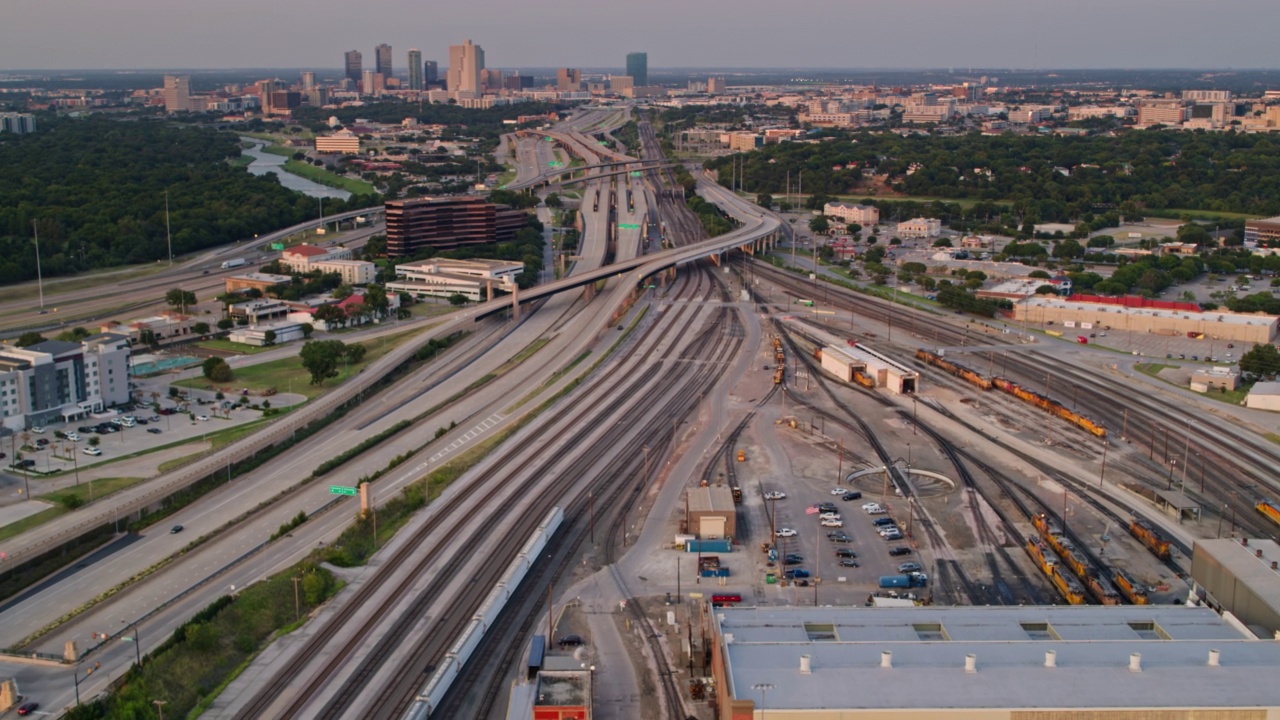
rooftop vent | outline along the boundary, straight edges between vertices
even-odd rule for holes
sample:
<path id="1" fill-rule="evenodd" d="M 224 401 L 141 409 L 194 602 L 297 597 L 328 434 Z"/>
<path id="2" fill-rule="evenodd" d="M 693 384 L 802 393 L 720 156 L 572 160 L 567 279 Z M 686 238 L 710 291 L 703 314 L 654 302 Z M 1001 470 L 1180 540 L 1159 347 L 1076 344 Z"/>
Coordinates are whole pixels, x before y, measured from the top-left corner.
<path id="1" fill-rule="evenodd" d="M 1142 672 L 1141 663 L 1141 653 L 1131 653 L 1129 660 L 1129 672 Z"/>
<path id="2" fill-rule="evenodd" d="M 811 674 L 811 655 L 805 654 L 800 656 L 800 674 Z"/>
<path id="3" fill-rule="evenodd" d="M 1056 668 L 1056 651 L 1050 650 L 1045 652 L 1044 666 L 1047 668 Z"/>
<path id="4" fill-rule="evenodd" d="M 971 674 L 976 673 L 976 654 L 970 653 L 965 656 L 965 672 Z"/>
<path id="5" fill-rule="evenodd" d="M 1220 666 L 1220 651 L 1217 649 L 1211 649 L 1208 654 L 1208 659 L 1207 664 L 1212 667 L 1216 667 Z"/>
<path id="6" fill-rule="evenodd" d="M 880 667 L 885 668 L 892 668 L 892 651 L 882 651 L 881 656 Z"/>

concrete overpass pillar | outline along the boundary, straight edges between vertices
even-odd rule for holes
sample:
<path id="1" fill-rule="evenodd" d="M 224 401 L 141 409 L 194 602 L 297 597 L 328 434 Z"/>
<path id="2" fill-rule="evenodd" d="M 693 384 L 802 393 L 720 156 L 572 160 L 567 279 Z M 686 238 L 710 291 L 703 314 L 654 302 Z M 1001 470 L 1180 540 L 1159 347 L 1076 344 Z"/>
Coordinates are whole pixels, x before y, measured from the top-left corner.
<path id="1" fill-rule="evenodd" d="M 717 253 L 710 256 L 710 259 L 718 268 L 721 264 L 721 253 Z"/>
<path id="2" fill-rule="evenodd" d="M 584 292 L 583 296 L 585 301 L 589 302 L 594 299 L 595 295 L 595 283 L 593 282 L 584 286 Z"/>
<path id="3" fill-rule="evenodd" d="M 486 300 L 492 300 L 494 297 L 492 283 L 492 279 L 486 279 Z"/>
<path id="4" fill-rule="evenodd" d="M 518 322 L 520 318 L 520 309 L 518 295 L 519 288 L 517 283 L 513 282 L 511 283 L 512 291 L 512 320 Z"/>

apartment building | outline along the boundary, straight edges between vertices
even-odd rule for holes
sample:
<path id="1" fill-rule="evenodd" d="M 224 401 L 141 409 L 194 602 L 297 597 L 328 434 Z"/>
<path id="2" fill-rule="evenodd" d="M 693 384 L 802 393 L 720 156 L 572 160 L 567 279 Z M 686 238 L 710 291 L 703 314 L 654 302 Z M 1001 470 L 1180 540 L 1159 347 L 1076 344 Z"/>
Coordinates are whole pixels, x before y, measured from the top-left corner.
<path id="1" fill-rule="evenodd" d="M 327 136 L 318 136 L 314 138 L 315 150 L 320 153 L 358 154 L 360 150 L 360 140 L 358 136 L 349 130 L 342 130 Z"/>
<path id="2" fill-rule="evenodd" d="M 1147 99 L 1138 101 L 1137 116 L 1137 126 L 1168 125 L 1180 125 L 1187 119 L 1188 113 L 1187 105 L 1184 101 L 1176 99 Z"/>
<path id="3" fill-rule="evenodd" d="M 836 218 L 846 223 L 855 223 L 865 226 L 871 226 L 879 223 L 879 211 L 877 207 L 837 202 L 824 204 L 823 214 L 829 217 Z"/>
<path id="4" fill-rule="evenodd" d="M 925 239 L 938 236 L 941 231 L 941 220 L 934 218 L 926 218 L 920 217 L 897 224 L 896 233 L 899 237 L 906 239 Z"/>

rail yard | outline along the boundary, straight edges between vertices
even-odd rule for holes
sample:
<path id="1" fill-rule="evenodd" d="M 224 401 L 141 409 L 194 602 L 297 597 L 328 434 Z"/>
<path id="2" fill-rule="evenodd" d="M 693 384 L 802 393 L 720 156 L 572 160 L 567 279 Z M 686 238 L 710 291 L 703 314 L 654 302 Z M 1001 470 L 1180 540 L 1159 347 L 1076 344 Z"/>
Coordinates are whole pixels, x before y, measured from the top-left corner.
<path id="1" fill-rule="evenodd" d="M 492 303 L 420 335 L 421 340 L 466 328 L 473 335 L 443 359 L 364 397 L 361 378 L 302 411 L 315 416 L 357 397 L 351 420 L 359 431 L 415 416 L 418 428 L 377 457 L 342 470 L 353 482 L 394 452 L 423 451 L 432 458 L 377 479 L 372 511 L 458 447 L 502 431 L 501 442 L 439 493 L 362 567 L 347 572 L 343 591 L 263 652 L 207 706 L 212 717 L 504 717 L 545 664 L 587 672 L 594 717 L 714 717 L 705 682 L 711 659 L 708 614 L 715 605 L 860 606 L 889 601 L 933 605 L 1164 605 L 1188 601 L 1191 547 L 1200 538 L 1280 535 L 1280 448 L 1244 421 L 1128 377 L 1108 352 L 927 306 L 898 303 L 783 269 L 785 252 L 762 259 L 793 232 L 786 224 L 697 173 L 697 190 L 738 225 L 731 234 L 710 239 L 686 203 L 647 114 L 635 115 L 639 148 L 610 149 L 614 131 L 634 117 L 631 107 L 587 110 L 546 131 L 509 135 L 514 157 L 523 158 L 516 185 L 538 190 L 577 188 L 581 242 L 556 289 L 529 302 Z M 206 551 L 233 555 L 260 541 L 267 547 L 207 576 L 187 556 L 127 591 L 156 606 L 215 601 L 230 580 L 253 583 L 337 536 L 351 520 L 334 511 L 284 537 L 261 538 L 285 515 L 323 502 L 323 490 L 288 483 L 296 458 L 282 457 L 252 475 L 278 494 L 253 524 L 209 534 Z M 114 632 L 87 655 L 118 677 L 133 660 Z M 188 523 L 250 497 L 239 480 L 191 507 Z M 66 695 L 68 667 L 18 665 L 13 674 Z M 48 586 L 95 595 L 110 589 L 108 579 L 78 567 Z M 47 655 L 95 630 L 70 618 L 37 648 Z M 0 610 L 35 625 L 56 621 L 32 594 Z M 313 454 L 350 445 L 360 432 L 326 431 L 299 450 Z M 86 616 L 98 623 L 133 619 L 124 603 L 108 598 Z M 117 500 L 137 505 L 183 478 L 160 478 Z M 577 179 L 542 170 L 563 153 L 584 163 Z M 215 467 L 268 441 L 266 432 L 205 461 Z M 147 632 L 168 635 L 187 617 L 148 613 Z M 57 527 L 59 533 L 106 520 L 102 503 Z M 368 373 L 383 375 L 415 350 L 411 342 Z M 33 556 L 60 538 L 35 534 L 19 538 Z M 496 370 L 542 340 L 515 370 Z M 886 371 L 914 378 L 908 385 L 886 385 Z M 829 370 L 837 355 L 850 372 L 839 378 Z M 96 677 L 85 695 L 106 690 Z M 35 641 L 11 650 L 36 652 Z"/>

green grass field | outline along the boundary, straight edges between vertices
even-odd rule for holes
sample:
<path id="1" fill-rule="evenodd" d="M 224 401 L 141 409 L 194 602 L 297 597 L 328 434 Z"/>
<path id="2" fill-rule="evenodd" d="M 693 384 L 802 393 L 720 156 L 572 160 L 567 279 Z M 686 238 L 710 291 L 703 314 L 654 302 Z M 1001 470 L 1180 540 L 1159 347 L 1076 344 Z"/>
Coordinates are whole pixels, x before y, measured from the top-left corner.
<path id="1" fill-rule="evenodd" d="M 90 499 L 90 491 L 92 486 L 92 497 L 96 500 L 141 482 L 144 478 L 134 477 L 112 477 L 96 479 L 91 482 L 86 480 L 77 485 L 41 496 L 44 499 L 54 502 L 58 502 L 60 497 L 71 497 L 76 498 L 83 503 L 88 503 Z"/>
<path id="2" fill-rule="evenodd" d="M 283 146 L 274 144 L 269 144 L 262 147 L 262 151 L 268 153 L 286 157 L 290 157 L 298 150 Z"/>
<path id="3" fill-rule="evenodd" d="M 197 346 L 202 348 L 227 352 L 234 352 L 249 355 L 257 354 L 263 352 L 273 349 L 272 347 L 260 347 L 237 343 L 223 339 L 212 339 L 199 342 Z"/>
<path id="4" fill-rule="evenodd" d="M 346 177 L 301 161 L 290 159 L 284 163 L 284 170 L 326 186 L 347 190 L 353 194 L 373 194 L 377 192 L 374 186 L 367 182 Z"/>

